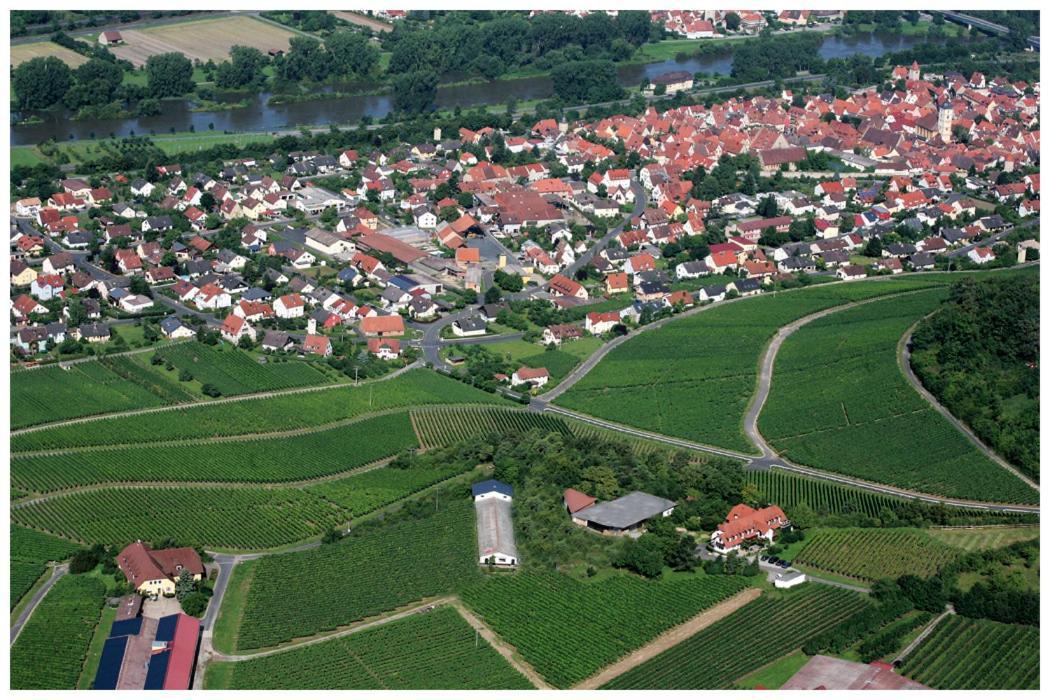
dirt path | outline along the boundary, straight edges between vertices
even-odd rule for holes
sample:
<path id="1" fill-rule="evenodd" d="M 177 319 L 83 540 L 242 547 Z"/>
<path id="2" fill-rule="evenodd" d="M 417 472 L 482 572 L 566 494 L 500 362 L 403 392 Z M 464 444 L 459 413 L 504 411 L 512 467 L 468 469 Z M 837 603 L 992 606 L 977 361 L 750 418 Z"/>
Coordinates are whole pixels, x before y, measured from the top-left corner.
<path id="1" fill-rule="evenodd" d="M 459 599 L 455 599 L 450 603 L 464 619 L 502 656 L 506 659 L 508 663 L 524 676 L 538 689 L 549 690 L 553 688 L 529 664 L 516 656 L 516 650 L 504 641 L 479 618 L 466 608 Z"/>
<path id="2" fill-rule="evenodd" d="M 760 596 L 762 590 L 755 588 L 749 588 L 722 602 L 704 611 L 687 621 L 663 633 L 651 642 L 611 665 L 606 667 L 593 676 L 576 685 L 574 689 L 593 690 L 674 646 L 732 613 Z"/>

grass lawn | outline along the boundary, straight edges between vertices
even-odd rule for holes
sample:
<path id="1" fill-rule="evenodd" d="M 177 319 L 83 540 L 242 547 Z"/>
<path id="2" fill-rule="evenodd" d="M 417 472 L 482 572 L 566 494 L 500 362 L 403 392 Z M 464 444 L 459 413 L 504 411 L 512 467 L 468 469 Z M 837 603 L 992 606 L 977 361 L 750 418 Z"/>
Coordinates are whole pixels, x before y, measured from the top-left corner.
<path id="1" fill-rule="evenodd" d="M 735 685 L 743 689 L 755 689 L 760 686 L 766 689 L 778 689 L 809 661 L 809 657 L 799 649 L 749 674 L 738 681 Z"/>
<path id="2" fill-rule="evenodd" d="M 18 166 L 33 166 L 45 162 L 45 158 L 39 151 L 36 146 L 18 146 L 10 148 L 10 163 L 11 167 Z"/>
<path id="3" fill-rule="evenodd" d="M 1040 533 L 1038 524 L 1033 526 L 1005 527 L 996 526 L 964 528 L 934 528 L 929 530 L 929 534 L 935 538 L 947 544 L 968 551 L 987 549 L 995 549 L 1007 546 L 1015 542 L 1038 538 Z"/>
<path id="4" fill-rule="evenodd" d="M 243 615 L 246 599 L 251 583 L 257 560 L 249 560 L 241 562 L 235 566 L 222 601 L 223 605 L 215 622 L 214 630 L 213 645 L 216 650 L 223 652 L 231 652 L 237 647 L 236 636 Z"/>
<path id="5" fill-rule="evenodd" d="M 117 612 L 117 608 L 107 606 L 102 609 L 101 617 L 89 647 L 83 670 L 77 685 L 77 689 L 85 690 L 90 689 L 96 674 L 105 642 L 108 637 Z"/>
<path id="6" fill-rule="evenodd" d="M 603 342 L 599 337 L 586 336 L 576 341 L 564 342 L 557 350 L 546 350 L 543 346 L 521 340 L 516 340 L 486 345 L 488 349 L 504 357 L 516 369 L 522 365 L 535 368 L 544 367 L 550 372 L 551 380 L 542 390 L 548 390 L 554 387 L 579 364 L 602 346 Z"/>

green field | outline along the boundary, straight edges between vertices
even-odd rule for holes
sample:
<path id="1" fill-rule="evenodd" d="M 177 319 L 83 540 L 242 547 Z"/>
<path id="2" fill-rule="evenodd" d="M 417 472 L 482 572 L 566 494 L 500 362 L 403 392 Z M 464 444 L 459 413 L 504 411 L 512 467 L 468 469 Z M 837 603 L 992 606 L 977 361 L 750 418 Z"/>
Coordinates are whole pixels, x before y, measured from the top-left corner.
<path id="1" fill-rule="evenodd" d="M 951 546 L 968 551 L 1002 548 L 1016 542 L 1038 538 L 1040 534 L 1039 526 L 1031 526 L 1007 527 L 996 526 L 964 528 L 935 528 L 927 531 L 933 538 Z"/>
<path id="2" fill-rule="evenodd" d="M 100 579 L 93 577 L 69 575 L 60 578 L 28 620 L 11 649 L 11 689 L 72 689 L 76 686 L 103 605 L 105 589 Z"/>
<path id="3" fill-rule="evenodd" d="M 672 627 L 742 590 L 749 581 L 741 577 L 700 575 L 649 582 L 637 576 L 620 574 L 594 582 L 582 582 L 560 573 L 522 574 L 514 576 L 489 577 L 485 582 L 462 591 L 463 600 L 484 618 L 500 637 L 516 647 L 529 663 L 554 686 L 564 688 L 581 681 Z"/>
<path id="4" fill-rule="evenodd" d="M 150 482 L 226 482 L 271 483 L 303 480 L 347 471 L 419 446 L 407 412 L 403 411 L 363 419 L 333 428 L 291 436 L 264 437 L 168 446 L 117 447 L 18 457 L 11 462 L 12 484 L 36 492 L 103 483 Z"/>
<path id="5" fill-rule="evenodd" d="M 188 440 L 314 428 L 372 412 L 401 407 L 437 404 L 498 403 L 506 405 L 504 400 L 455 380 L 424 369 L 416 369 L 391 379 L 365 383 L 358 387 L 348 386 L 266 398 L 227 402 L 219 405 L 193 404 L 177 410 L 113 419 L 102 419 L 84 424 L 48 428 L 12 437 L 13 452 L 21 451 L 105 445 L 151 443 L 170 440 Z"/>
<path id="6" fill-rule="evenodd" d="M 208 666 L 206 688 L 320 690 L 348 689 L 415 690 L 486 690 L 531 689 L 531 684 L 515 670 L 483 639 L 477 639 L 473 628 L 450 606 L 442 606 L 431 612 L 415 615 L 355 634 L 265 657 L 234 663 L 214 663 Z"/>
<path id="7" fill-rule="evenodd" d="M 998 690 L 1039 688 L 1039 628 L 1004 624 L 988 620 L 976 620 L 952 615 L 945 618 L 935 629 L 907 658 L 901 668 L 902 674 L 930 687 L 938 689 L 983 689 Z"/>
<path id="8" fill-rule="evenodd" d="M 158 350 L 158 354 L 181 371 L 187 371 L 203 384 L 212 384 L 224 395 L 234 395 L 330 383 L 329 377 L 305 362 L 296 361 L 259 363 L 254 357 L 232 346 L 213 346 L 192 342 L 177 344 Z"/>
<path id="9" fill-rule="evenodd" d="M 489 344 L 484 347 L 505 359 L 510 363 L 512 370 L 516 370 L 521 366 L 536 368 L 544 367 L 550 372 L 550 380 L 541 391 L 548 391 L 554 387 L 578 365 L 602 346 L 603 342 L 599 337 L 586 336 L 575 341 L 563 343 L 558 349 L 548 350 L 534 343 L 518 340 Z"/>
<path id="10" fill-rule="evenodd" d="M 491 407 L 470 407 L 466 408 L 438 408 L 412 411 L 412 419 L 423 447 L 428 448 L 453 444 L 462 440 L 482 437 L 490 433 L 525 432 L 532 429 L 538 429 L 554 432 L 568 433 L 569 429 L 564 422 L 555 417 L 519 410 Z"/>
<path id="11" fill-rule="evenodd" d="M 771 690 L 778 689 L 785 683 L 807 663 L 810 657 L 801 651 L 795 651 L 758 670 L 735 683 L 733 687 L 743 689 L 755 689 L 760 687 Z"/>
<path id="12" fill-rule="evenodd" d="M 331 630 L 427 597 L 446 594 L 476 580 L 480 575 L 477 563 L 473 505 L 466 492 L 455 500 L 421 504 L 415 510 L 418 517 L 408 516 L 394 523 L 368 528 L 335 544 L 304 552 L 264 557 L 255 565 L 236 636 L 237 650 L 261 648 Z M 323 584 L 302 586 L 304 575 Z"/>
<path id="13" fill-rule="evenodd" d="M 797 649 L 807 640 L 828 630 L 868 606 L 864 596 L 841 589 L 806 583 L 802 588 L 778 595 L 765 595 L 685 640 L 614 679 L 603 687 L 611 689 L 649 689 L 670 690 L 723 689 L 732 687 L 737 680 Z"/>
<path id="14" fill-rule="evenodd" d="M 334 481 L 326 481 L 314 486 L 307 487 L 306 491 L 336 504 L 347 511 L 349 516 L 358 517 L 418 492 L 432 485 L 464 472 L 458 468 L 431 469 L 420 467 L 401 469 L 385 467 L 367 471 Z"/>
<path id="15" fill-rule="evenodd" d="M 12 610 L 46 571 L 48 562 L 66 560 L 78 548 L 78 544 L 11 524 L 10 529 L 10 556 L 11 578 L 10 602 Z"/>
<path id="16" fill-rule="evenodd" d="M 612 350 L 597 366 L 554 403 L 595 416 L 668 435 L 747 452 L 756 451 L 743 433 L 742 420 L 756 384 L 758 363 L 768 341 L 780 327 L 813 312 L 865 298 L 944 283 L 933 275 L 864 281 L 859 283 L 820 285 L 774 295 L 766 295 L 716 305 L 691 316 L 675 320 L 658 329 L 643 333 Z"/>
<path id="17" fill-rule="evenodd" d="M 898 365 L 897 349 L 900 339 L 912 324 L 938 307 L 946 292 L 941 289 L 869 303 L 825 316 L 802 327 L 784 342 L 778 355 L 770 394 L 758 422 L 762 434 L 781 455 L 801 464 L 937 495 L 1005 502 L 1036 502 L 1039 494 L 979 452 L 950 422 L 938 413 L 909 385 Z"/>
<path id="18" fill-rule="evenodd" d="M 960 550 L 948 546 L 930 537 L 925 531 L 912 528 L 843 528 L 818 531 L 807 537 L 804 545 L 794 559 L 795 563 L 809 565 L 835 574 L 863 580 L 894 578 L 907 574 L 929 577 L 959 556 Z"/>

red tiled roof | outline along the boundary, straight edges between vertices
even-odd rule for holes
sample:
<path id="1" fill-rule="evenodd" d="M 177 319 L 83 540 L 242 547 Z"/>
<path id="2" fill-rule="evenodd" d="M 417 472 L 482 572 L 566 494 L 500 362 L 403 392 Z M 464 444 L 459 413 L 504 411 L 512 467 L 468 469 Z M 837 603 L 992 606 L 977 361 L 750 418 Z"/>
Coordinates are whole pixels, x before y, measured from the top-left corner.
<path id="1" fill-rule="evenodd" d="M 593 497 L 574 489 L 569 488 L 564 491 L 564 501 L 567 508 L 570 513 L 575 513 L 594 504 L 597 499 Z"/>

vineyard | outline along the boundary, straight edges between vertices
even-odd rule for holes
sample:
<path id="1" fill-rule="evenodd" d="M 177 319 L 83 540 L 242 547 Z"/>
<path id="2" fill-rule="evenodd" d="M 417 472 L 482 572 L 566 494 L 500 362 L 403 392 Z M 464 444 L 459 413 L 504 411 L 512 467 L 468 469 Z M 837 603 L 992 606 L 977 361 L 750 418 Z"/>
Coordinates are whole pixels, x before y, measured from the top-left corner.
<path id="1" fill-rule="evenodd" d="M 86 576 L 66 575 L 57 581 L 26 623 L 11 649 L 10 666 L 10 688 L 15 689 L 73 689 L 76 685 L 104 602 L 105 588 L 100 579 Z"/>
<path id="2" fill-rule="evenodd" d="M 836 574 L 864 580 L 895 578 L 907 574 L 929 577 L 958 556 L 961 552 L 930 537 L 922 530 L 904 528 L 882 529 L 844 528 L 814 532 L 794 559 L 796 563 L 809 565 Z"/>
<path id="3" fill-rule="evenodd" d="M 209 666 L 206 687 L 244 689 L 317 689 L 482 690 L 531 689 L 529 682 L 515 670 L 483 639 L 476 638 L 473 628 L 449 606 L 442 606 L 430 612 L 418 614 L 371 629 L 329 641 L 247 661 Z"/>
<path id="4" fill-rule="evenodd" d="M 11 578 L 10 601 L 12 609 L 45 572 L 47 563 L 51 561 L 62 561 L 68 558 L 78 547 L 75 543 L 59 539 L 46 534 L 13 525 L 10 526 L 10 556 Z"/>
<path id="5" fill-rule="evenodd" d="M 806 324 L 784 342 L 779 353 L 770 394 L 758 423 L 762 434 L 785 457 L 805 465 L 932 494 L 1005 502 L 1036 502 L 1038 494 L 978 451 L 955 427 L 929 405 L 906 381 L 898 366 L 897 349 L 900 338 L 915 321 L 937 308 L 945 292 L 941 289 L 867 304 L 838 312 Z"/>
<path id="6" fill-rule="evenodd" d="M 235 395 L 329 383 L 330 379 L 307 362 L 297 361 L 259 363 L 254 357 L 232 346 L 228 348 L 192 342 L 172 345 L 158 350 L 158 354 L 180 371 L 188 371 L 195 379 L 203 384 L 212 384 L 224 395 Z"/>
<path id="7" fill-rule="evenodd" d="M 169 537 L 199 545 L 237 549 L 261 549 L 302 540 L 349 520 L 348 514 L 334 505 L 302 490 L 254 488 L 105 488 L 58 496 L 12 509 L 11 518 L 18 523 L 84 542 L 122 545 L 137 539 L 158 540 Z"/>
<path id="8" fill-rule="evenodd" d="M 758 361 L 767 343 L 780 327 L 814 312 L 856 300 L 942 283 L 936 276 L 872 280 L 848 285 L 821 285 L 775 296 L 767 295 L 715 307 L 638 336 L 613 349 L 596 367 L 555 402 L 594 416 L 664 434 L 751 453 L 754 449 L 742 431 L 742 420 L 756 384 Z"/>
<path id="9" fill-rule="evenodd" d="M 778 470 L 745 471 L 745 482 L 753 484 L 759 488 L 765 500 L 778 505 L 789 512 L 802 503 L 809 505 L 818 515 L 840 514 L 860 512 L 871 517 L 878 517 L 882 509 L 903 502 L 903 500 L 826 481 L 813 479 Z"/>
<path id="10" fill-rule="evenodd" d="M 64 370 L 57 366 L 10 373 L 11 385 L 11 428 L 15 429 L 36 424 L 83 416 L 163 405 L 171 402 L 135 383 L 127 380 L 97 361 L 77 363 Z"/>
<path id="11" fill-rule="evenodd" d="M 1003 548 L 1016 542 L 1038 538 L 1040 534 L 1039 527 L 1035 526 L 1001 527 L 947 528 L 936 528 L 929 530 L 929 534 L 934 538 L 948 545 L 968 551 Z"/>
<path id="12" fill-rule="evenodd" d="M 399 469 L 385 467 L 367 471 L 338 480 L 325 482 L 308 487 L 306 491 L 332 502 L 345 510 L 350 517 L 357 517 L 407 497 L 443 480 L 453 477 L 461 472 L 453 468 L 433 469 L 418 467 Z"/>
<path id="13" fill-rule="evenodd" d="M 340 627 L 427 597 L 446 594 L 476 580 L 480 575 L 475 559 L 476 548 L 473 503 L 464 495 L 449 503 L 447 495 L 436 513 L 366 529 L 339 542 L 308 551 L 264 557 L 256 563 L 240 623 L 237 645 L 239 650 L 262 648 Z M 419 506 L 424 514 L 431 510 L 429 504 Z M 308 579 L 319 585 L 303 585 Z"/>
<path id="14" fill-rule="evenodd" d="M 522 573 L 512 577 L 492 577 L 462 592 L 462 599 L 481 615 L 500 637 L 516 647 L 525 659 L 554 686 L 564 688 L 584 679 L 659 635 L 664 630 L 679 624 L 741 590 L 747 581 L 731 576 L 699 576 L 658 581 L 647 581 L 635 576 L 621 574 L 595 582 L 585 583 L 558 573 L 528 574 Z"/>
<path id="15" fill-rule="evenodd" d="M 369 418 L 334 428 L 292 436 L 168 446 L 145 445 L 13 458 L 11 464 L 12 483 L 19 487 L 38 492 L 95 484 L 146 481 L 187 481 L 268 483 L 302 480 L 346 471 L 418 446 L 407 411 Z"/>
<path id="16" fill-rule="evenodd" d="M 356 387 L 344 387 L 264 398 L 227 402 L 220 405 L 194 404 L 181 409 L 116 419 L 103 419 L 84 424 L 56 427 L 12 436 L 12 452 L 107 445 L 153 443 L 158 441 L 212 438 L 309 428 L 348 419 L 371 412 L 420 405 L 452 403 L 505 403 L 502 399 L 431 371 L 416 369 L 394 378 Z"/>
<path id="17" fill-rule="evenodd" d="M 603 687 L 613 689 L 723 689 L 731 687 L 734 681 L 798 648 L 807 640 L 829 629 L 863 609 L 867 604 L 861 595 L 833 587 L 808 584 L 798 590 L 779 596 L 765 595 L 694 635 L 616 678 Z"/>
<path id="18" fill-rule="evenodd" d="M 412 418 L 422 446 L 426 449 L 453 444 L 464 440 L 473 439 L 493 433 L 522 433 L 537 429 L 553 432 L 568 433 L 569 429 L 561 419 L 546 415 L 510 409 L 477 407 L 473 408 L 440 408 L 412 411 Z"/>
<path id="19" fill-rule="evenodd" d="M 138 385 L 160 398 L 164 404 L 180 403 L 196 401 L 198 397 L 186 389 L 174 376 L 169 378 L 148 369 L 134 358 L 126 355 L 118 355 L 109 357 L 100 358 L 99 362 L 108 369 L 128 381 Z"/>
<path id="20" fill-rule="evenodd" d="M 1001 690 L 1016 689 L 1039 689 L 1039 628 L 1004 624 L 988 620 L 976 620 L 950 614 L 934 630 L 906 659 L 901 669 L 902 674 L 930 687 L 938 689 L 990 689 Z"/>

